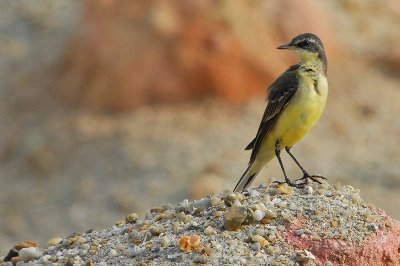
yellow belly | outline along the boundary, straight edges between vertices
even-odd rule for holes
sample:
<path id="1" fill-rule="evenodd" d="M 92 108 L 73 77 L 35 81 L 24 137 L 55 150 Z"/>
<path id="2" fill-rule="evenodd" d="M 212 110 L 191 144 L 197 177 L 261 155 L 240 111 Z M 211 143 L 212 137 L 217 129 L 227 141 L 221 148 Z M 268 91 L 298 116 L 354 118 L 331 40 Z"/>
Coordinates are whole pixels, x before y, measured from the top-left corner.
<path id="1" fill-rule="evenodd" d="M 297 143 L 315 124 L 320 118 L 324 110 L 327 97 L 327 87 L 321 86 L 321 91 L 317 93 L 312 85 L 308 86 L 304 86 L 302 91 L 298 91 L 293 97 L 290 104 L 287 106 L 278 119 L 278 121 L 266 137 L 262 146 L 268 147 L 269 149 L 274 148 L 277 140 L 280 140 L 280 144 L 281 148 L 290 147 Z"/>

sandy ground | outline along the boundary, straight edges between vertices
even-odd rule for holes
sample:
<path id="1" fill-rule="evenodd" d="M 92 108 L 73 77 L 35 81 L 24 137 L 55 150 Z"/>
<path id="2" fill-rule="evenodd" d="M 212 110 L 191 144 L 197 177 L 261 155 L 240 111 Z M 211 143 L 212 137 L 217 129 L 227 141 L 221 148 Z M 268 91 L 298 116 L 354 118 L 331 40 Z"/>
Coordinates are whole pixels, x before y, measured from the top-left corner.
<path id="1" fill-rule="evenodd" d="M 64 106 L 52 98 L 54 65 L 64 48 L 71 30 L 79 17 L 79 1 L 44 1 L 41 9 L 27 1 L 0 2 L 0 32 L 2 39 L 0 62 L 0 214 L 0 253 L 4 254 L 16 242 L 29 238 L 42 243 L 51 238 L 89 229 L 107 227 L 131 212 L 143 213 L 149 208 L 170 202 L 175 203 L 185 198 L 199 198 L 213 191 L 233 188 L 246 166 L 250 153 L 242 150 L 254 136 L 265 105 L 262 99 L 255 99 L 244 106 L 231 106 L 212 100 L 206 102 L 175 106 L 159 106 L 145 107 L 125 115 L 94 114 Z M 326 111 L 320 122 L 304 140 L 292 149 L 309 171 L 323 174 L 333 183 L 339 182 L 361 188 L 361 194 L 364 199 L 384 209 L 395 218 L 400 219 L 398 194 L 400 190 L 400 151 L 398 147 L 400 131 L 397 115 L 400 111 L 400 82 L 397 77 L 363 62 L 342 62 L 329 66 L 330 94 Z M 256 183 L 283 178 L 275 159 L 259 176 Z M 300 172 L 286 155 L 284 161 L 291 177 L 300 177 Z"/>

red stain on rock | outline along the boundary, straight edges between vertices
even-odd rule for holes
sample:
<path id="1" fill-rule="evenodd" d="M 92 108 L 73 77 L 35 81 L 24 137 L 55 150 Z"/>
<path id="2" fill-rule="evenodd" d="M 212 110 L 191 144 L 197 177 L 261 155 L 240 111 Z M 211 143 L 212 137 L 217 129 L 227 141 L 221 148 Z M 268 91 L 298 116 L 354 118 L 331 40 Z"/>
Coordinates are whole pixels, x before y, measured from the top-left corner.
<path id="1" fill-rule="evenodd" d="M 399 222 L 394 220 L 381 210 L 379 210 L 383 216 L 385 226 L 374 233 L 360 245 L 339 239 L 320 238 L 322 240 L 313 240 L 309 234 L 304 234 L 300 237 L 295 234 L 295 230 L 302 228 L 304 220 L 300 217 L 287 227 L 286 241 L 295 248 L 301 250 L 305 249 L 311 252 L 316 258 L 316 262 L 321 265 L 328 261 L 332 262 L 336 265 L 367 266 L 368 265 L 374 266 L 395 265 L 400 265 L 400 226 Z"/>

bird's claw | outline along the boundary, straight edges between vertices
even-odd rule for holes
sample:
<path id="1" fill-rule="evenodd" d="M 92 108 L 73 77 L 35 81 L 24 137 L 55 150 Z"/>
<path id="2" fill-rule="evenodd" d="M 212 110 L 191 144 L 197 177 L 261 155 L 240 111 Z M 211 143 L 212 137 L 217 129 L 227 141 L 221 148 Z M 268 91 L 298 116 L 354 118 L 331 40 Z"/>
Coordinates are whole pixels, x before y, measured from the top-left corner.
<path id="1" fill-rule="evenodd" d="M 308 182 L 297 183 L 293 182 L 292 181 L 288 179 L 289 180 L 281 181 L 275 181 L 272 183 L 277 185 L 275 186 L 279 186 L 283 184 L 286 184 L 292 187 L 300 188 L 304 188 L 305 186 Z"/>
<path id="2" fill-rule="evenodd" d="M 327 178 L 323 176 L 318 174 L 313 175 L 307 174 L 309 173 L 304 173 L 303 177 L 294 181 L 294 182 L 304 180 L 304 182 L 302 182 L 308 184 L 310 178 L 313 182 L 319 183 L 317 184 L 322 184 L 321 181 L 318 180 L 318 178 L 320 179 L 327 180 Z"/>
<path id="3" fill-rule="evenodd" d="M 305 186 L 309 184 L 309 180 L 313 180 L 312 181 L 317 183 L 322 184 L 321 181 L 318 180 L 318 178 L 321 179 L 326 180 L 328 179 L 321 175 L 311 175 L 307 173 L 304 173 L 303 177 L 292 181 L 289 179 L 285 179 L 285 181 L 275 181 L 272 183 L 277 185 L 275 186 L 283 185 L 281 184 L 286 184 L 292 187 L 300 188 L 304 188 Z M 299 183 L 298 184 L 299 181 L 303 181 Z"/>

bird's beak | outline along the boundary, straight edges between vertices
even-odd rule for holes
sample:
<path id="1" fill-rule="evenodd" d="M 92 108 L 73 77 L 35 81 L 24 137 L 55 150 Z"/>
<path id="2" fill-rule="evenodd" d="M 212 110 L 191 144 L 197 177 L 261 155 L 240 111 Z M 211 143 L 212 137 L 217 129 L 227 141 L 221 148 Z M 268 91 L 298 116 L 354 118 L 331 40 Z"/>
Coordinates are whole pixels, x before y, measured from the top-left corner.
<path id="1" fill-rule="evenodd" d="M 291 47 L 290 43 L 282 45 L 278 47 L 276 48 L 278 49 L 290 49 Z"/>

